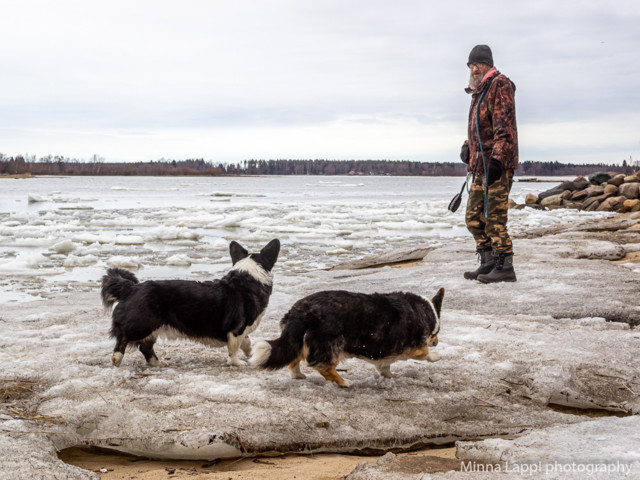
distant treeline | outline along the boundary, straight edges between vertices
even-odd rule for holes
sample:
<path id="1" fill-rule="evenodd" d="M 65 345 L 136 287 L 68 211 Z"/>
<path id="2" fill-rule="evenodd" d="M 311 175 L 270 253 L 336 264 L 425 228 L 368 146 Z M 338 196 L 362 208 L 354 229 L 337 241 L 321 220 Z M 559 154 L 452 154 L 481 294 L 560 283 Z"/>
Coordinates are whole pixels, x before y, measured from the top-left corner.
<path id="1" fill-rule="evenodd" d="M 94 156 L 93 160 L 87 161 L 51 156 L 42 158 L 6 157 L 0 153 L 0 175 L 86 175 L 97 176 L 101 175 L 116 176 L 210 176 L 233 175 L 383 175 L 406 176 L 463 176 L 466 172 L 466 166 L 460 162 L 426 162 L 379 160 L 253 160 L 246 160 L 238 163 L 216 164 L 203 159 L 173 160 L 162 159 L 157 161 L 111 163 Z M 635 170 L 624 160 L 622 165 L 592 164 L 586 165 L 528 161 L 521 162 L 517 174 L 521 176 L 573 176 L 586 175 L 599 171 L 616 172 L 631 174 Z"/>

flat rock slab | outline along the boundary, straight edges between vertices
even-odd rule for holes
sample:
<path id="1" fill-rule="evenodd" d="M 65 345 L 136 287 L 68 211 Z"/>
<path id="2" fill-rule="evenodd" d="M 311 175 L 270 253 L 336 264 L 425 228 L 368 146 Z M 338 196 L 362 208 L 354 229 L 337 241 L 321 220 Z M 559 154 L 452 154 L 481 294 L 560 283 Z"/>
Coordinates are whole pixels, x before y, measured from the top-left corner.
<path id="1" fill-rule="evenodd" d="M 433 248 L 427 248 L 422 247 L 418 248 L 414 248 L 402 249 L 377 255 L 370 256 L 336 265 L 330 270 L 356 270 L 370 268 L 379 268 L 385 266 L 392 266 L 399 265 L 421 261 Z"/>

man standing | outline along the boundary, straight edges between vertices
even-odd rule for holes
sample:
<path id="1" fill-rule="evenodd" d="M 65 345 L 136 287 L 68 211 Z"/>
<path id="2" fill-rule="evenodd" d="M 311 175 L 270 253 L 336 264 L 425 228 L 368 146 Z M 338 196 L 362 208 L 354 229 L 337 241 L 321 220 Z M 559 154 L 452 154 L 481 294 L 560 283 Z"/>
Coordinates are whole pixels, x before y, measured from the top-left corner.
<path id="1" fill-rule="evenodd" d="M 478 280 L 483 283 L 512 282 L 517 281 L 513 263 L 513 246 L 507 230 L 508 199 L 513 180 L 514 171 L 518 166 L 518 145 L 514 94 L 515 84 L 495 68 L 491 49 L 486 45 L 477 45 L 471 50 L 467 64 L 470 70 L 469 87 L 464 90 L 472 96 L 468 123 L 468 136 L 461 149 L 461 158 L 473 175 L 465 218 L 467 228 L 473 236 L 481 264 L 475 271 L 463 273 L 465 278 Z"/>

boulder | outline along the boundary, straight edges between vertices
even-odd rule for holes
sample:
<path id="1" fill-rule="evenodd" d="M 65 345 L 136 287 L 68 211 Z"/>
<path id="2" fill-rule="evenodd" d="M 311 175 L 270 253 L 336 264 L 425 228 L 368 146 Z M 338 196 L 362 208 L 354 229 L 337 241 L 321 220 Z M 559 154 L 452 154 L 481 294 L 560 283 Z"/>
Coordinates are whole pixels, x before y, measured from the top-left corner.
<path id="1" fill-rule="evenodd" d="M 624 203 L 627 198 L 623 196 L 617 196 L 615 197 L 610 197 L 601 202 L 599 206 L 597 207 L 596 211 L 616 211 L 624 207 Z"/>
<path id="2" fill-rule="evenodd" d="M 640 183 L 636 182 L 626 183 L 620 185 L 619 190 L 620 194 L 628 199 L 637 199 L 640 195 Z"/>
<path id="3" fill-rule="evenodd" d="M 561 195 L 563 199 L 563 200 L 567 200 L 571 198 L 573 192 L 570 190 L 565 190 Z"/>
<path id="4" fill-rule="evenodd" d="M 607 183 L 610 185 L 619 186 L 623 183 L 624 183 L 625 178 L 625 174 L 619 174 L 611 178 Z"/>
<path id="5" fill-rule="evenodd" d="M 583 209 L 587 211 L 594 211 L 599 207 L 600 203 L 597 199 L 597 197 L 588 197 L 583 203 Z"/>
<path id="6" fill-rule="evenodd" d="M 581 176 L 573 180 L 573 184 L 576 186 L 575 190 L 582 190 L 589 186 L 589 182 L 585 177 Z"/>
<path id="7" fill-rule="evenodd" d="M 569 200 L 564 200 L 562 205 L 564 208 L 571 209 L 581 210 L 583 209 L 583 205 L 581 202 L 577 202 Z"/>
<path id="8" fill-rule="evenodd" d="M 587 191 L 584 189 L 582 190 L 576 191 L 572 193 L 571 200 L 574 201 L 580 201 L 585 199 L 588 195 Z"/>
<path id="9" fill-rule="evenodd" d="M 561 195 L 564 191 L 565 190 L 559 187 L 555 187 L 551 189 L 550 189 L 539 194 L 538 195 L 539 200 L 541 201 L 545 198 L 556 195 Z"/>
<path id="10" fill-rule="evenodd" d="M 535 194 L 528 193 L 525 198 L 525 204 L 528 205 L 537 204 L 538 202 L 538 196 L 534 195 Z"/>
<path id="11" fill-rule="evenodd" d="M 604 193 L 602 194 L 597 196 L 591 197 L 588 198 L 593 198 L 602 203 L 605 200 L 613 196 L 613 194 L 609 193 Z"/>
<path id="12" fill-rule="evenodd" d="M 609 195 L 614 196 L 618 194 L 618 188 L 617 186 L 610 183 L 609 183 L 605 185 L 604 190 L 604 194 L 608 194 Z"/>
<path id="13" fill-rule="evenodd" d="M 580 186 L 575 183 L 575 181 L 564 181 L 554 189 L 568 190 L 573 191 L 581 189 Z"/>
<path id="14" fill-rule="evenodd" d="M 635 175 L 626 176 L 624 179 L 624 183 L 635 183 L 640 182 L 640 176 L 637 175 L 639 174 L 633 174 Z"/>
<path id="15" fill-rule="evenodd" d="M 610 173 L 604 172 L 595 172 L 588 176 L 589 181 L 593 184 L 599 185 L 603 183 L 605 183 L 612 179 L 612 175 Z"/>
<path id="16" fill-rule="evenodd" d="M 588 197 L 598 196 L 604 193 L 604 187 L 596 185 L 591 185 L 584 190 L 586 191 Z"/>
<path id="17" fill-rule="evenodd" d="M 632 212 L 636 212 L 640 211 L 640 199 L 628 199 L 624 202 L 624 206 L 628 211 Z"/>
<path id="18" fill-rule="evenodd" d="M 561 206 L 563 201 L 562 194 L 555 194 L 541 199 L 540 204 L 545 207 L 550 208 L 550 207 L 555 206 L 553 207 Z"/>

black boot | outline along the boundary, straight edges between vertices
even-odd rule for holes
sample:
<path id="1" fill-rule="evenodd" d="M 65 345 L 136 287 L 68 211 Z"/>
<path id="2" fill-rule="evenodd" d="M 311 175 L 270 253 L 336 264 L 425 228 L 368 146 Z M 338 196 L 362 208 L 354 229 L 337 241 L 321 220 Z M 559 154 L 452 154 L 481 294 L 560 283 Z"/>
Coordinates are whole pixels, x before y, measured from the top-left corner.
<path id="1" fill-rule="evenodd" d="M 483 283 L 510 282 L 516 282 L 517 280 L 513 264 L 513 253 L 507 254 L 498 254 L 495 266 L 491 272 L 487 274 L 482 274 L 478 275 L 477 280 Z"/>
<path id="2" fill-rule="evenodd" d="M 492 249 L 486 249 L 484 250 L 477 250 L 478 255 L 481 263 L 479 267 L 475 271 L 469 272 L 464 272 L 464 278 L 471 280 L 476 280 L 479 274 L 487 274 L 492 271 L 495 265 L 496 261 L 496 256 L 494 256 Z"/>

